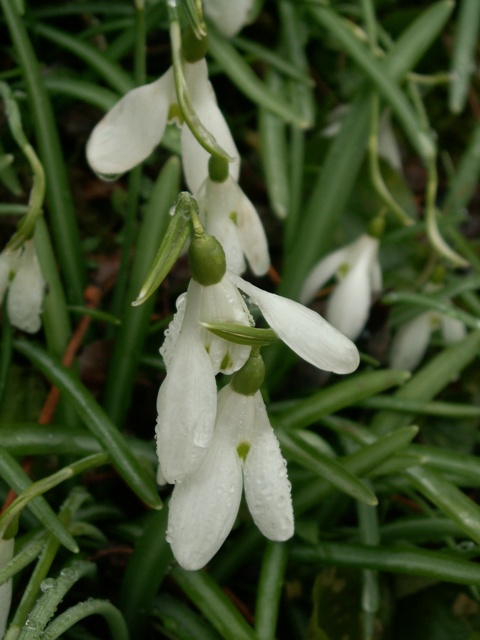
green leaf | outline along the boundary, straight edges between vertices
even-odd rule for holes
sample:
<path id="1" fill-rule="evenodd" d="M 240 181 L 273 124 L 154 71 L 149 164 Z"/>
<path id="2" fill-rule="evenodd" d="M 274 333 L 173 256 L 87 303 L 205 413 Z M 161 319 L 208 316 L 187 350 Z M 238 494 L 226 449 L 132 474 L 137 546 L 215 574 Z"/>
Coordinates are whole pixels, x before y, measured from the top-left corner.
<path id="1" fill-rule="evenodd" d="M 17 350 L 29 359 L 61 391 L 80 417 L 110 455 L 113 463 L 124 479 L 143 501 L 155 508 L 161 508 L 161 503 L 156 488 L 151 479 L 144 471 L 132 452 L 127 443 L 102 409 L 80 381 L 56 359 L 50 356 L 38 346 L 23 340 L 18 340 L 13 344 Z"/>

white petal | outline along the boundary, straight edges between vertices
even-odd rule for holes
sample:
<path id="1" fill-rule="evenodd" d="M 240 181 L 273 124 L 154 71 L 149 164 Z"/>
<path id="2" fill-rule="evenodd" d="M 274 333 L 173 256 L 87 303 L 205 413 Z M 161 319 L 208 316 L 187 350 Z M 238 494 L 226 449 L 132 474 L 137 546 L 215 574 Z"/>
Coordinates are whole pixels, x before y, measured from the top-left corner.
<path id="1" fill-rule="evenodd" d="M 348 254 L 348 247 L 344 247 L 325 256 L 311 271 L 304 282 L 300 297 L 300 301 L 305 304 L 312 300 L 317 292 L 335 273 L 339 269 L 341 265 L 347 262 Z"/>
<path id="2" fill-rule="evenodd" d="M 263 535 L 272 540 L 283 541 L 288 539 L 294 534 L 294 522 L 291 495 L 291 486 L 287 476 L 286 463 L 282 456 L 279 444 L 270 424 L 260 392 L 255 395 L 256 409 L 256 415 L 255 422 L 256 432 L 244 465 L 244 481 L 246 500 L 253 519 Z"/>
<path id="3" fill-rule="evenodd" d="M 390 351 L 389 366 L 394 369 L 413 371 L 421 361 L 428 347 L 432 329 L 432 314 L 429 312 L 425 312 L 401 326 L 395 335 L 391 345 Z"/>
<path id="4" fill-rule="evenodd" d="M 244 254 L 237 227 L 232 217 L 238 210 L 238 194 L 234 188 L 235 184 L 231 178 L 222 183 L 213 182 L 208 176 L 199 192 L 199 207 L 204 216 L 205 224 L 205 230 L 219 241 L 225 252 L 227 264 L 227 268 L 238 274 L 244 273 L 246 267 Z M 203 198 L 200 197 L 203 192 Z"/>
<path id="5" fill-rule="evenodd" d="M 460 320 L 446 316 L 441 315 L 440 319 L 441 327 L 441 331 L 444 341 L 448 344 L 454 343 L 459 341 L 466 337 L 466 329 L 464 324 Z"/>
<path id="6" fill-rule="evenodd" d="M 199 322 L 214 323 L 228 323 L 241 324 L 249 327 L 252 323 L 250 314 L 241 295 L 238 290 L 225 276 L 219 283 L 205 287 L 193 282 L 190 288 L 198 292 Z M 219 372 L 230 374 L 242 367 L 250 355 L 251 346 L 236 344 L 230 341 L 222 339 L 206 329 L 200 327 L 200 336 L 209 355 L 212 367 L 215 374 Z"/>
<path id="7" fill-rule="evenodd" d="M 254 0 L 236 0 L 233 2 L 227 2 L 224 0 L 204 0 L 204 9 L 206 14 L 224 36 L 230 37 L 236 34 L 247 22 L 249 12 Z"/>
<path id="8" fill-rule="evenodd" d="M 243 250 L 253 273 L 258 276 L 265 275 L 270 266 L 270 259 L 267 240 L 264 229 L 257 212 L 255 208 L 251 202 L 242 191 L 237 213 L 237 224 Z M 237 184 L 237 188 L 241 191 L 240 189 Z"/>
<path id="9" fill-rule="evenodd" d="M 176 101 L 173 80 L 173 71 L 171 68 L 154 82 L 131 90 L 113 107 L 95 127 L 89 139 L 86 150 L 88 162 L 94 171 L 103 176 L 115 176 L 129 170 L 147 158 L 160 141 L 164 133 L 171 101 Z"/>
<path id="10" fill-rule="evenodd" d="M 241 463 L 235 448 L 226 433 L 217 431 L 206 456 L 197 471 L 175 487 L 169 506 L 167 538 L 171 545 L 175 558 L 184 569 L 195 570 L 202 568 L 217 552 L 227 537 L 236 519 L 242 494 L 242 478 Z"/>
<path id="11" fill-rule="evenodd" d="M 19 259 L 18 269 L 10 286 L 7 307 L 11 324 L 24 332 L 35 333 L 41 328 L 41 317 L 42 306 L 45 289 L 45 281 L 42 275 L 32 240 L 24 243 L 23 251 Z"/>
<path id="12" fill-rule="evenodd" d="M 194 296 L 190 297 L 191 287 L 189 287 L 184 319 L 174 352 L 171 358 L 166 377 L 160 388 L 157 403 L 158 415 L 156 432 L 157 436 L 157 452 L 163 477 L 170 483 L 180 481 L 198 467 L 205 454 L 213 433 L 216 411 L 216 383 L 210 359 L 200 338 L 198 327 L 198 307 Z"/>
<path id="13" fill-rule="evenodd" d="M 168 370 L 180 335 L 184 319 L 187 299 L 187 293 L 183 293 L 177 298 L 176 305 L 177 311 L 164 333 L 165 338 L 160 351 L 167 370 Z"/>
<path id="14" fill-rule="evenodd" d="M 354 344 L 316 313 L 300 304 L 277 295 L 265 292 L 228 271 L 230 280 L 244 291 L 259 308 L 270 326 L 286 344 L 302 358 L 317 367 L 325 370 L 343 374 L 352 372 L 358 367 L 359 361 L 358 351 Z"/>
<path id="15" fill-rule="evenodd" d="M 240 160 L 238 152 L 227 124 L 217 104 L 213 88 L 208 79 L 208 71 L 206 61 L 202 60 L 193 64 L 185 64 L 185 75 L 193 106 L 202 124 L 213 136 L 217 142 L 234 160 L 229 165 L 229 173 L 234 179 L 238 180 L 240 165 Z M 186 182 L 190 191 L 195 195 L 208 175 L 208 163 L 210 155 L 196 140 L 188 127 L 185 124 L 182 128 L 181 144 L 182 148 L 182 162 Z"/>
<path id="16" fill-rule="evenodd" d="M 12 581 L 11 579 L 0 586 L 0 638 L 4 637 L 6 627 L 11 604 L 12 590 Z M 0 569 L 6 566 L 13 557 L 14 547 L 14 539 L 12 538 L 5 541 L 2 537 L 0 540 Z"/>
<path id="17" fill-rule="evenodd" d="M 364 328 L 368 318 L 371 300 L 371 286 L 370 270 L 371 260 L 370 251 L 363 253 L 357 261 L 351 268 L 343 280 L 337 284 L 328 302 L 326 318 L 332 325 L 352 340 L 356 339 Z"/>

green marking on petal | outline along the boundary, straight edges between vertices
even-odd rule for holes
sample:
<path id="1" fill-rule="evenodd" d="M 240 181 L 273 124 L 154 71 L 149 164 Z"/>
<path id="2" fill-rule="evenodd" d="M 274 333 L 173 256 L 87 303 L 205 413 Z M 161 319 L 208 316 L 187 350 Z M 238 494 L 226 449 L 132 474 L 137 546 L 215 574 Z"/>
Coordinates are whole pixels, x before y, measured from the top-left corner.
<path id="1" fill-rule="evenodd" d="M 337 277 L 340 279 L 344 279 L 349 272 L 351 267 L 349 263 L 343 263 L 338 269 L 336 273 Z"/>
<path id="2" fill-rule="evenodd" d="M 233 366 L 233 362 L 231 358 L 230 357 L 229 353 L 226 353 L 221 363 L 220 368 L 221 370 L 230 368 Z"/>
<path id="3" fill-rule="evenodd" d="M 170 103 L 167 120 L 170 124 L 170 122 L 177 122 L 181 126 L 184 122 L 184 118 L 178 103 Z"/>
<path id="4" fill-rule="evenodd" d="M 241 460 L 245 461 L 246 457 L 247 456 L 251 446 L 249 442 L 244 441 L 237 445 L 237 453 Z"/>
<path id="5" fill-rule="evenodd" d="M 235 225 L 238 226 L 238 215 L 236 211 L 232 211 L 229 215 L 230 218 Z"/>

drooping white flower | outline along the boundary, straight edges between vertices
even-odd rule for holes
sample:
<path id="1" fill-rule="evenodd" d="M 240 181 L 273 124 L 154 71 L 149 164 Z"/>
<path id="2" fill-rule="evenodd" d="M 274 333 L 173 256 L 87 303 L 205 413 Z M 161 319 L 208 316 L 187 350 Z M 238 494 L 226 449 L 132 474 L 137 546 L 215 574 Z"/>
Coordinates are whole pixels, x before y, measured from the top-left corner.
<path id="1" fill-rule="evenodd" d="M 157 403 L 158 415 L 156 433 L 160 472 L 166 481 L 172 483 L 180 481 L 200 464 L 212 437 L 216 411 L 216 392 L 215 375 L 219 372 L 230 374 L 242 367 L 250 354 L 250 347 L 233 343 L 216 336 L 202 327 L 201 323 L 233 323 L 248 326 L 253 322 L 243 299 L 234 285 L 225 276 L 220 282 L 205 287 L 192 279 L 187 292 L 179 301 L 177 314 L 169 327 L 165 343 L 161 350 L 167 369 L 167 374 L 160 388 Z"/>
<path id="2" fill-rule="evenodd" d="M 10 579 L 0 586 L 0 638 L 4 637 L 11 604 L 12 590 L 12 580 Z M 3 569 L 13 557 L 14 547 L 14 538 L 6 539 L 3 538 L 4 530 L 0 534 L 0 569 Z"/>
<path id="3" fill-rule="evenodd" d="M 304 306 L 292 300 L 264 291 L 231 272 L 227 272 L 229 279 L 249 297 L 252 303 L 258 306 L 268 324 L 276 332 L 280 339 L 304 360 L 321 369 L 341 374 L 350 373 L 358 367 L 359 361 L 358 350 L 351 340 L 341 333 L 318 314 Z"/>
<path id="4" fill-rule="evenodd" d="M 183 568 L 190 570 L 200 569 L 215 555 L 229 534 L 237 515 L 244 485 L 246 500 L 251 514 L 260 531 L 270 540 L 285 541 L 293 535 L 294 527 L 290 488 L 285 464 L 278 442 L 270 424 L 264 403 L 259 391 L 251 395 L 245 395 L 235 392 L 230 383 L 219 392 L 216 424 L 213 439 L 206 455 L 196 471 L 175 487 L 170 501 L 167 537 L 176 559 Z"/>
<path id="5" fill-rule="evenodd" d="M 8 287 L 9 291 L 8 296 L 7 310 L 9 319 L 12 325 L 21 330 L 30 333 L 35 333 L 41 328 L 41 316 L 43 299 L 45 291 L 45 281 L 42 275 L 32 239 L 25 242 L 21 248 L 11 253 L 4 251 L 0 256 L 0 305 Z"/>
<path id="6" fill-rule="evenodd" d="M 353 340 L 360 334 L 368 319 L 372 293 L 380 291 L 382 286 L 382 278 L 381 269 L 378 259 L 379 240 L 367 234 L 363 234 L 352 243 L 329 254 L 318 263 L 307 276 L 299 299 L 305 304 L 314 298 L 315 294 L 334 274 L 339 281 L 328 302 L 325 315 L 328 321 L 341 332 Z"/>
<path id="7" fill-rule="evenodd" d="M 230 2 L 226 0 L 204 0 L 204 7 L 205 13 L 215 25 L 220 32 L 227 37 L 231 37 L 241 30 L 247 21 L 249 12 L 253 4 L 253 0 L 235 0 L 235 2 Z"/>
<path id="8" fill-rule="evenodd" d="M 226 254 L 227 268 L 240 276 L 246 269 L 245 256 L 253 273 L 258 276 L 265 275 L 270 265 L 270 261 L 267 240 L 262 224 L 255 208 L 233 178 L 229 175 L 224 182 L 213 181 L 209 176 L 203 183 L 198 194 L 198 204 L 203 217 L 206 231 L 215 237 L 221 244 Z"/>
<path id="9" fill-rule="evenodd" d="M 131 90 L 117 102 L 95 127 L 90 136 L 86 150 L 88 162 L 94 171 L 104 177 L 119 175 L 129 170 L 147 158 L 162 139 L 167 122 L 177 122 L 178 107 L 174 79 L 173 69 L 169 68 L 160 78 L 153 82 Z M 229 170 L 234 180 L 238 179 L 240 161 L 236 147 L 227 124 L 217 104 L 213 88 L 208 78 L 208 70 L 205 58 L 195 63 L 185 63 L 185 78 L 193 106 L 203 126 L 211 133 L 218 143 L 234 160 L 229 165 Z M 186 181 L 190 191 L 196 193 L 208 174 L 208 163 L 209 155 L 197 141 L 188 127 L 183 124 L 181 133 L 182 160 Z"/>
<path id="10" fill-rule="evenodd" d="M 413 371 L 420 363 L 428 347 L 432 332 L 439 328 L 445 344 L 450 344 L 462 340 L 466 335 L 465 325 L 459 320 L 441 314 L 435 311 L 426 311 L 401 326 L 394 336 L 390 349 L 389 366 L 395 369 Z"/>

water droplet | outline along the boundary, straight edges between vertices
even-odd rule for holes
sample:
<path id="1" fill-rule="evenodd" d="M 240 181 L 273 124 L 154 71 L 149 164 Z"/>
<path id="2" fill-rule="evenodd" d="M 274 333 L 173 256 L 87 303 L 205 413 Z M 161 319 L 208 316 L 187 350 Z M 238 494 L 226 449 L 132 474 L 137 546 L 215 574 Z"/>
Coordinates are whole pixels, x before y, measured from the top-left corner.
<path id="1" fill-rule="evenodd" d="M 41 592 L 45 592 L 51 589 L 55 586 L 56 582 L 56 580 L 52 578 L 46 578 L 41 582 L 40 586 Z"/>

